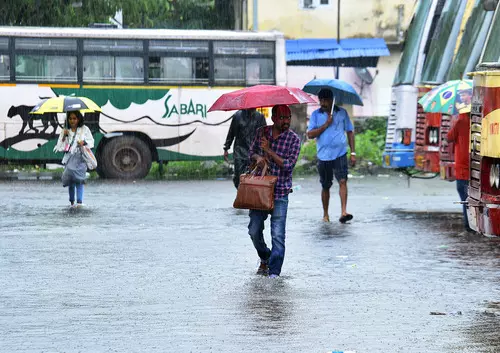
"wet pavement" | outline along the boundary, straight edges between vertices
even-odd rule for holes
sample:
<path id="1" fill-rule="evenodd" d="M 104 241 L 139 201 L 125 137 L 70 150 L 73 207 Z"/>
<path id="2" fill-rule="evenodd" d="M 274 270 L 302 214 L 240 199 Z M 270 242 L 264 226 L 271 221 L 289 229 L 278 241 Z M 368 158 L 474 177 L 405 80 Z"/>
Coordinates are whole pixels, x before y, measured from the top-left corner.
<path id="1" fill-rule="evenodd" d="M 274 280 L 255 275 L 257 257 L 246 230 L 248 219 L 246 212 L 232 209 L 235 191 L 231 181 L 149 181 L 126 183 L 92 181 L 85 187 L 84 208 L 74 211 L 67 207 L 67 191 L 58 181 L 0 182 L 0 352 L 326 352 L 330 351 L 381 352 L 500 352 L 500 241 L 462 232 L 460 207 L 454 184 L 438 180 L 413 180 L 409 189 L 405 178 L 391 177 L 352 179 L 349 183 L 349 211 L 355 215 L 352 224 L 321 223 L 320 187 L 317 178 L 294 179 L 302 188 L 290 196 L 287 229 L 287 251 L 281 278 Z M 338 219 L 339 204 L 336 187 L 332 189 L 331 220 Z"/>

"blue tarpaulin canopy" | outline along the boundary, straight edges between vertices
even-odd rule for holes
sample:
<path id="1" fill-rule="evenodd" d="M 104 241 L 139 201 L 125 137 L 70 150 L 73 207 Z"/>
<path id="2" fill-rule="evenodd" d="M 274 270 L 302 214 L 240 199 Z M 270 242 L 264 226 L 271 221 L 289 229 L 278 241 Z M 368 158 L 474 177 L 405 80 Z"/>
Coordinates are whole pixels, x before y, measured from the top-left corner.
<path id="1" fill-rule="evenodd" d="M 390 54 L 384 39 L 380 38 L 352 38 L 348 39 L 342 39 L 338 44 L 336 39 L 308 39 L 286 40 L 286 55 L 287 65 L 324 66 L 372 67 L 376 67 L 379 56 L 389 56 Z"/>

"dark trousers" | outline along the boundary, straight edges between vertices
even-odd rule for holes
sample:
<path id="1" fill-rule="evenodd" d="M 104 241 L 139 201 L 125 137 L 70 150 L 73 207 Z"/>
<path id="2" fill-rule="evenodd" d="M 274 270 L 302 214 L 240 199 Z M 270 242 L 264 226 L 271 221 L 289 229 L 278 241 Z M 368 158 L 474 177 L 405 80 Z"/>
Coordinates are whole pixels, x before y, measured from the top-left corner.
<path id="1" fill-rule="evenodd" d="M 248 160 L 244 159 L 235 159 L 234 162 L 234 171 L 233 182 L 236 188 L 238 188 L 240 181 L 240 175 L 246 173 L 246 172 L 248 168 Z"/>
<path id="2" fill-rule="evenodd" d="M 462 202 L 466 201 L 466 200 L 468 196 L 468 180 L 463 180 L 457 179 L 456 182 L 457 189 L 460 199 Z M 467 209 L 466 204 L 463 204 L 463 218 L 464 216 L 463 223 L 466 230 L 470 229 L 467 214 Z"/>

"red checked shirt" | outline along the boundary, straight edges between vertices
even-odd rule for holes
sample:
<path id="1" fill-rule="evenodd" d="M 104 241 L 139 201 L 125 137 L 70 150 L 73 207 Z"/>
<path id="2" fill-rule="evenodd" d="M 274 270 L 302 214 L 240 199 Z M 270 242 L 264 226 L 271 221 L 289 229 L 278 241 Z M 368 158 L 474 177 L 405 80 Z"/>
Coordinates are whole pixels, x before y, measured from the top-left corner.
<path id="1" fill-rule="evenodd" d="M 461 180 L 469 180 L 469 170 L 470 158 L 469 153 L 470 131 L 470 117 L 469 113 L 461 113 L 450 130 L 447 135 L 447 142 L 454 142 L 455 170 L 456 179 Z"/>
<path id="2" fill-rule="evenodd" d="M 269 174 L 274 175 L 278 177 L 275 187 L 275 199 L 279 199 L 289 194 L 292 184 L 292 173 L 300 152 L 300 139 L 296 133 L 289 129 L 283 132 L 274 140 L 272 136 L 272 126 L 266 126 L 258 129 L 249 151 L 249 159 L 252 155 L 257 154 L 263 156 L 264 153 L 260 146 L 261 136 L 265 136 L 269 142 L 270 149 L 283 159 L 284 164 L 283 168 L 276 164 L 272 158 L 268 158 L 269 162 Z"/>

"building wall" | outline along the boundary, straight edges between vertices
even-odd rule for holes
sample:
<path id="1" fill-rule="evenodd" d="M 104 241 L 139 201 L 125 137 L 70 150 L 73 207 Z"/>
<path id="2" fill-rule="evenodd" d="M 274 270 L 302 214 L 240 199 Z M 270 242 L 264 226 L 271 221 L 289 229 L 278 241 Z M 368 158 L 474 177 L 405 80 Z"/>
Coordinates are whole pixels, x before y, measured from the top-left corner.
<path id="1" fill-rule="evenodd" d="M 283 32 L 285 36 L 292 39 L 305 38 L 337 38 L 337 0 L 257 0 L 257 22 L 259 31 L 277 30 Z M 381 37 L 390 43 L 398 40 L 398 34 L 402 35 L 408 24 L 414 9 L 416 0 L 340 0 L 340 38 L 367 37 Z M 254 30 L 253 6 L 254 0 L 247 0 L 247 25 L 250 30 Z M 312 1 L 314 8 L 304 8 L 304 2 Z M 320 5 L 320 1 L 329 2 L 329 5 Z"/>

